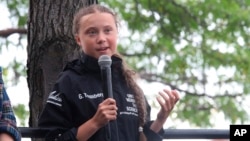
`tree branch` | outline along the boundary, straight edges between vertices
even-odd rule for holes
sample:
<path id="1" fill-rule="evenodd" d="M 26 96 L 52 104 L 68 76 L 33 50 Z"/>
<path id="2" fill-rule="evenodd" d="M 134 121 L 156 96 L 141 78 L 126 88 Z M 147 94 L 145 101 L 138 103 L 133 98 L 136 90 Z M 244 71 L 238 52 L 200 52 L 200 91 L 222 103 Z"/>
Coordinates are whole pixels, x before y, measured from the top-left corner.
<path id="1" fill-rule="evenodd" d="M 181 92 L 183 92 L 190 95 L 195 96 L 204 97 L 208 97 L 213 99 L 215 98 L 226 97 L 230 97 L 235 98 L 239 96 L 243 96 L 243 94 L 241 93 L 237 93 L 231 94 L 227 93 L 219 94 L 212 96 L 210 94 L 204 93 L 199 93 L 191 92 L 187 90 L 180 89 L 178 86 L 174 85 L 173 85 L 170 83 L 168 83 L 161 80 L 164 79 L 160 76 L 155 74 L 151 74 L 144 72 L 140 72 L 139 74 L 142 79 L 144 79 L 149 82 L 157 82 L 167 85 L 171 87 L 171 89 L 175 89 Z"/>
<path id="2" fill-rule="evenodd" d="M 15 33 L 22 34 L 27 34 L 27 29 L 21 28 L 7 28 L 9 29 L 0 30 L 0 37 L 6 38 L 11 35 Z"/>

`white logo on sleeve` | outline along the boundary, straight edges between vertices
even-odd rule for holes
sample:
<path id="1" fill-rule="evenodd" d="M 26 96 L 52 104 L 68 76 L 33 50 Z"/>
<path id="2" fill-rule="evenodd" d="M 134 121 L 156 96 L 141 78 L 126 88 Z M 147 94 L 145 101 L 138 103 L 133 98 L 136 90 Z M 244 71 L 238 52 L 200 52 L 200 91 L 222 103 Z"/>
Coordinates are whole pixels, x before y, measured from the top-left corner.
<path id="1" fill-rule="evenodd" d="M 47 100 L 47 103 L 50 103 L 58 106 L 62 106 L 62 99 L 60 97 L 60 93 L 57 93 L 57 91 L 52 91 L 54 92 L 51 92 Z"/>

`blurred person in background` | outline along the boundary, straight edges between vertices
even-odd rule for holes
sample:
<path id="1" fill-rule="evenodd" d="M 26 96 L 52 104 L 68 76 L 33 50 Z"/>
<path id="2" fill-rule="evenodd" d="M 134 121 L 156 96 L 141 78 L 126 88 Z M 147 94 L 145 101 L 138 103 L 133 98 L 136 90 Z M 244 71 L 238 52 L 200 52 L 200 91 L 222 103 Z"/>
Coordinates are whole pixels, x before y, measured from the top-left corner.
<path id="1" fill-rule="evenodd" d="M 11 104 L 10 100 L 7 94 L 5 89 L 4 84 L 2 77 L 2 68 L 0 65 L 0 141 L 21 141 L 21 135 L 16 125 L 16 120 Z"/>

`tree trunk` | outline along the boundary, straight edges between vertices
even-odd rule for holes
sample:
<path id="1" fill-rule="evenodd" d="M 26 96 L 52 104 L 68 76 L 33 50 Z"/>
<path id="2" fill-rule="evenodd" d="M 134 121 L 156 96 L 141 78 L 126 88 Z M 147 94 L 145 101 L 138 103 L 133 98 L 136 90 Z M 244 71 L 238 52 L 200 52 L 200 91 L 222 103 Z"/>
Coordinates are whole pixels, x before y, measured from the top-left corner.
<path id="1" fill-rule="evenodd" d="M 48 96 L 56 80 L 58 75 L 62 70 L 67 61 L 77 58 L 79 55 L 79 48 L 74 39 L 71 28 L 72 26 L 73 15 L 78 8 L 92 4 L 97 2 L 97 0 L 34 0 L 30 0 L 29 14 L 28 29 L 28 45 L 27 50 L 28 54 L 27 67 L 27 78 L 30 96 L 29 107 L 30 112 L 29 127 L 37 127 L 38 118 L 42 110 Z"/>

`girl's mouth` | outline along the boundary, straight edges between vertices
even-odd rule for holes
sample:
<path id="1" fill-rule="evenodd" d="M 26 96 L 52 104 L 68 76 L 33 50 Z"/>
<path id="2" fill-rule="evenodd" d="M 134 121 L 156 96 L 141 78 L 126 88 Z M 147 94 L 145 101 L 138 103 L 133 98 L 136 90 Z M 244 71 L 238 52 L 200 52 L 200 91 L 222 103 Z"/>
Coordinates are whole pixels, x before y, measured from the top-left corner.
<path id="1" fill-rule="evenodd" d="M 101 47 L 103 48 L 98 48 L 97 51 L 102 52 L 108 50 L 108 47 Z"/>

